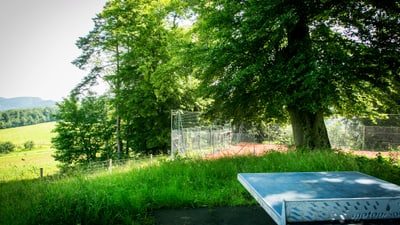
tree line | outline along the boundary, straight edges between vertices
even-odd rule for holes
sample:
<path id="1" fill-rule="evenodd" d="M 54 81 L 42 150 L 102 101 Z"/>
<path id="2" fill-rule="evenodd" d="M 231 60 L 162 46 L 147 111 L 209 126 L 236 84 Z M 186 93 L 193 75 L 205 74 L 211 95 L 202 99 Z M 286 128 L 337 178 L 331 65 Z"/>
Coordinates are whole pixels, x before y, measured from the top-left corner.
<path id="1" fill-rule="evenodd" d="M 234 1 L 228 0 L 213 1 L 203 0 L 196 1 L 174 0 L 157 1 L 147 0 L 110 0 L 93 20 L 95 25 L 87 35 L 78 39 L 76 45 L 83 52 L 73 63 L 79 68 L 90 72 L 71 92 L 70 96 L 59 104 L 58 123 L 56 127 L 57 137 L 52 141 L 57 149 L 55 158 L 68 165 L 97 159 L 103 157 L 121 157 L 130 153 L 166 153 L 170 147 L 170 110 L 201 111 L 206 119 L 215 122 L 230 122 L 234 125 L 245 122 L 255 125 L 277 121 L 292 123 L 295 145 L 312 149 L 331 148 L 323 118 L 334 114 L 349 117 L 367 117 L 373 119 L 384 113 L 399 113 L 400 49 L 400 2 L 396 1 L 364 0 L 360 1 L 344 0 L 267 1 L 249 0 Z M 109 84 L 109 91 L 103 96 L 94 95 L 91 88 L 100 80 Z"/>
<path id="2" fill-rule="evenodd" d="M 57 107 L 44 107 L 46 108 L 24 109 L 16 109 L 8 110 L 0 112 L 0 129 L 12 128 L 21 126 L 32 125 L 47 122 L 55 121 L 55 115 L 57 112 Z"/>

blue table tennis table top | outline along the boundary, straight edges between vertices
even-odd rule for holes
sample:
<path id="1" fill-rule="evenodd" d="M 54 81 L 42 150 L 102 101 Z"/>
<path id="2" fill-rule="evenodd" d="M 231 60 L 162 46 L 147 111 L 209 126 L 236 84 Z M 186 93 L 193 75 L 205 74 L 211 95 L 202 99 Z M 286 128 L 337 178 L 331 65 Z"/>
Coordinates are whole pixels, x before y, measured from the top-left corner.
<path id="1" fill-rule="evenodd" d="M 250 193 L 274 220 L 278 224 L 283 225 L 287 223 L 342 220 L 356 220 L 395 219 L 400 218 L 400 186 L 376 178 L 359 172 L 290 172 L 286 173 L 242 173 L 238 174 L 238 180 Z"/>

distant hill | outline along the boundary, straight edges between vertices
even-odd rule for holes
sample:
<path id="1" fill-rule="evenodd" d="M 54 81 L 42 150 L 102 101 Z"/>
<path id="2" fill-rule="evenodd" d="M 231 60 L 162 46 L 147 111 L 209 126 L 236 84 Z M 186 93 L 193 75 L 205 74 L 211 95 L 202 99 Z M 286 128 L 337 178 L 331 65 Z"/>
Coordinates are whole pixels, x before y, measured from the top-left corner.
<path id="1" fill-rule="evenodd" d="M 12 109 L 25 109 L 38 108 L 51 107 L 56 105 L 56 101 L 50 100 L 44 100 L 40 98 L 36 97 L 24 97 L 8 98 L 4 98 L 0 97 L 0 111 L 4 111 Z"/>

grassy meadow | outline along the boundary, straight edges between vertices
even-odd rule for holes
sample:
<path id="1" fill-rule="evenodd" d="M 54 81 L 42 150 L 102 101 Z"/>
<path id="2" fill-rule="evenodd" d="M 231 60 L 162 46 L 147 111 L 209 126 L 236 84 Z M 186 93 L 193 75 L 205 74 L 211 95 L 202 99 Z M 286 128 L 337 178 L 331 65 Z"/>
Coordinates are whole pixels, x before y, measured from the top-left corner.
<path id="1" fill-rule="evenodd" d="M 142 224 L 147 225 L 152 223 L 152 211 L 163 208 L 186 208 L 249 205 L 257 204 L 237 180 L 237 173 L 246 172 L 281 172 L 304 171 L 359 171 L 395 183 L 400 184 L 400 168 L 383 158 L 372 159 L 338 152 L 328 151 L 290 151 L 286 153 L 272 152 L 260 157 L 252 156 L 244 156 L 233 158 L 224 158 L 216 160 L 185 159 L 175 160 L 162 159 L 154 163 L 110 174 L 106 172 L 92 175 L 82 173 L 74 176 L 58 177 L 50 177 L 42 179 L 0 182 L 0 224 Z"/>
<path id="2" fill-rule="evenodd" d="M 207 160 L 184 158 L 171 160 L 167 157 L 156 157 L 150 161 L 130 162 L 124 168 L 113 170 L 112 174 L 106 171 L 93 173 L 77 172 L 72 174 L 49 176 L 57 173 L 57 164 L 50 155 L 55 151 L 50 148 L 51 132 L 55 124 L 49 123 L 31 126 L 0 130 L 0 141 L 11 141 L 19 146 L 30 139 L 35 142 L 36 148 L 30 151 L 19 150 L 13 153 L 0 155 L 0 225 L 7 224 L 23 225 L 38 224 L 139 224 L 148 225 L 152 224 L 152 212 L 158 209 L 167 208 L 185 208 L 231 206 L 257 204 L 237 180 L 237 174 L 247 172 L 299 172 L 322 171 L 359 171 L 400 185 L 400 171 L 399 164 L 383 157 L 367 158 L 349 153 L 335 152 L 330 150 L 316 151 L 300 150 L 284 152 L 273 152 L 260 156 L 240 156 L 232 158 L 223 158 L 215 160 Z M 44 178 L 39 179 L 39 168 L 44 168 Z"/>
<path id="3" fill-rule="evenodd" d="M 51 132 L 54 128 L 56 123 L 54 122 L 50 122 L 48 123 L 44 123 L 33 125 L 4 129 L 0 129 L 0 141 L 9 141 L 18 146 L 22 146 L 26 141 L 34 141 L 36 147 L 40 148 L 45 147 L 49 147 L 51 144 L 51 139 L 55 134 Z"/>
<path id="4" fill-rule="evenodd" d="M 54 151 L 51 147 L 51 139 L 55 134 L 51 132 L 55 126 L 55 122 L 48 123 L 45 123 L 34 125 L 5 129 L 0 129 L 0 142 L 10 141 L 17 146 L 16 151 L 6 154 L 0 154 L 0 181 L 27 179 L 37 178 L 39 175 L 40 168 L 43 168 L 44 175 L 50 175 L 54 174 L 58 171 L 57 162 L 53 159 L 52 155 Z M 33 141 L 35 146 L 34 149 L 27 151 L 23 150 L 23 144 L 28 141 Z"/>

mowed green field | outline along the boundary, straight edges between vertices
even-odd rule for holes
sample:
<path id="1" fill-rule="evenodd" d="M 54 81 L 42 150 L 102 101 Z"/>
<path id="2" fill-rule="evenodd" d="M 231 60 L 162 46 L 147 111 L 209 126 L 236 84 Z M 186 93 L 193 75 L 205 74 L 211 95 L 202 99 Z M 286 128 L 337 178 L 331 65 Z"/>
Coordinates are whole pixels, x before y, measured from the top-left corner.
<path id="1" fill-rule="evenodd" d="M 17 180 L 38 178 L 40 175 L 40 168 L 43 168 L 43 175 L 45 176 L 54 174 L 58 172 L 57 163 L 52 156 L 55 150 L 51 148 L 51 138 L 55 136 L 55 134 L 51 132 L 54 128 L 56 123 L 54 121 L 49 123 L 45 123 L 34 125 L 15 128 L 3 129 L 0 130 L 0 142 L 10 141 L 17 146 L 17 151 L 7 154 L 0 154 L 0 181 Z M 23 151 L 23 144 L 27 141 L 33 141 L 35 145 L 35 149 L 28 151 Z"/>
<path id="2" fill-rule="evenodd" d="M 54 122 L 50 122 L 48 123 L 43 123 L 35 125 L 26 126 L 14 128 L 4 129 L 0 129 L 0 142 L 9 141 L 16 145 L 23 145 L 27 141 L 34 141 L 36 146 L 50 146 L 51 142 L 51 138 L 55 136 L 55 134 L 51 132 L 54 128 L 56 123 Z"/>

